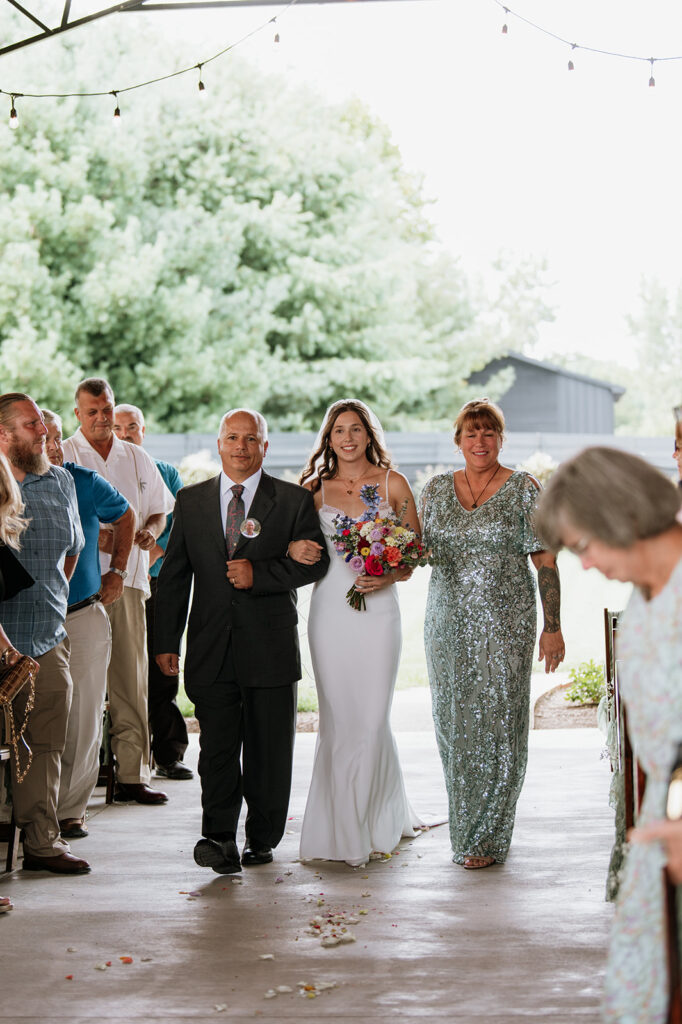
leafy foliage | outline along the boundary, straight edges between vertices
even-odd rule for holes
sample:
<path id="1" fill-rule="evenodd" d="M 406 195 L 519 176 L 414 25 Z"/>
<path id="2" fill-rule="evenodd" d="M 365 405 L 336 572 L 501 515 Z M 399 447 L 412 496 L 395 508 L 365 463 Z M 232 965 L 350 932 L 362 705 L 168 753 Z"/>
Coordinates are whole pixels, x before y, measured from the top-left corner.
<path id="1" fill-rule="evenodd" d="M 581 663 L 570 671 L 569 676 L 572 685 L 568 688 L 564 696 L 567 701 L 579 704 L 597 704 L 605 694 L 605 680 L 603 667 L 592 659 Z"/>
<path id="2" fill-rule="evenodd" d="M 348 393 L 372 403 L 386 427 L 444 426 L 471 392 L 464 382 L 507 340 L 545 315 L 528 267 L 511 267 L 493 306 L 472 289 L 457 264 L 436 242 L 419 181 L 407 174 L 386 129 L 357 102 L 327 106 L 311 91 L 256 72 L 234 56 L 211 65 L 210 88 L 198 110 L 188 109 L 187 82 L 123 96 L 121 128 L 114 129 L 99 100 L 70 98 L 21 103 L 21 125 L 0 150 L 0 369 L 5 386 L 25 387 L 41 402 L 66 413 L 79 376 L 106 375 L 118 399 L 142 406 L 151 429 L 179 431 L 213 428 L 219 415 L 232 405 L 258 406 L 277 429 L 316 429 L 328 403 Z M 169 51 L 142 31 L 134 37 L 127 19 L 123 29 L 110 22 L 86 41 L 76 33 L 49 57 L 26 51 L 21 74 L 70 91 L 98 88 L 111 79 L 135 81 L 155 61 L 168 71 Z"/>

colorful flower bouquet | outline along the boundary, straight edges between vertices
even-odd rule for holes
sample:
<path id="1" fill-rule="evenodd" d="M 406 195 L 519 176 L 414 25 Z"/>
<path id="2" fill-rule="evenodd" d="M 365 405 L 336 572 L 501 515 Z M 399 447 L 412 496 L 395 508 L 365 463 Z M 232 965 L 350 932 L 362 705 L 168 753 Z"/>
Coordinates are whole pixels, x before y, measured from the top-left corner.
<path id="1" fill-rule="evenodd" d="M 426 553 L 415 532 L 402 524 L 405 506 L 399 516 L 391 511 L 389 515 L 380 516 L 378 510 L 380 502 L 377 485 L 364 485 L 359 492 L 366 507 L 365 513 L 357 520 L 340 514 L 334 518 L 335 533 L 331 539 L 338 553 L 348 564 L 350 569 L 358 575 L 366 574 L 377 577 L 400 568 L 422 566 L 428 563 Z M 346 595 L 347 603 L 356 610 L 366 610 L 365 594 L 358 591 L 355 582 Z"/>

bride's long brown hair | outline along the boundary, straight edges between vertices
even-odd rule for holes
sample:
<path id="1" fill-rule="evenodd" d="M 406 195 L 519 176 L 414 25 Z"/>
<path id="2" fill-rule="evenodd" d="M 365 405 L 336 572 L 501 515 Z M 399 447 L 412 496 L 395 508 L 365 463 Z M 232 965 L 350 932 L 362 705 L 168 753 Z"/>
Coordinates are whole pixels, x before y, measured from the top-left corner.
<path id="1" fill-rule="evenodd" d="M 338 461 L 330 441 L 333 428 L 338 416 L 345 412 L 352 412 L 357 415 L 368 435 L 369 439 L 365 453 L 366 457 L 371 464 L 387 470 L 392 468 L 390 456 L 380 441 L 363 407 L 352 400 L 335 403 L 328 411 L 326 420 L 323 426 L 319 445 L 312 453 L 306 466 L 299 479 L 300 485 L 312 479 L 311 488 L 314 494 L 320 489 L 322 480 L 331 479 L 338 473 Z"/>

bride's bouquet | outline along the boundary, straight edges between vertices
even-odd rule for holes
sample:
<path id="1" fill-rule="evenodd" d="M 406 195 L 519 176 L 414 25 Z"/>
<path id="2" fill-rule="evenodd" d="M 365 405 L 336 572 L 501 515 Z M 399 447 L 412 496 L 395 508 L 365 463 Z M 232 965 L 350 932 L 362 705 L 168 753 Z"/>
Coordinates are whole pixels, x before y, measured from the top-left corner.
<path id="1" fill-rule="evenodd" d="M 415 532 L 402 524 L 405 505 L 398 516 L 391 511 L 388 515 L 379 515 L 378 509 L 380 502 L 377 485 L 364 485 L 359 492 L 367 511 L 357 520 L 339 513 L 334 519 L 335 533 L 331 538 L 337 552 L 348 564 L 350 569 L 358 575 L 365 574 L 378 577 L 402 567 L 414 568 L 428 564 L 426 553 Z M 358 591 L 354 583 L 346 594 L 347 603 L 356 610 L 366 610 L 365 594 Z"/>

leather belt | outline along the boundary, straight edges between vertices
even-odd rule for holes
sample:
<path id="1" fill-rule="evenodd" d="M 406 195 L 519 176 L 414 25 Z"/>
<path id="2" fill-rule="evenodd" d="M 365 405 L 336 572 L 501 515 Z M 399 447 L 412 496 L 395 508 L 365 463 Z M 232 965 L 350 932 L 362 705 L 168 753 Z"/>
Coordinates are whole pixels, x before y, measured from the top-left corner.
<path id="1" fill-rule="evenodd" d="M 100 601 L 100 594 L 96 593 L 88 598 L 67 607 L 67 615 L 71 613 L 94 604 Z"/>

